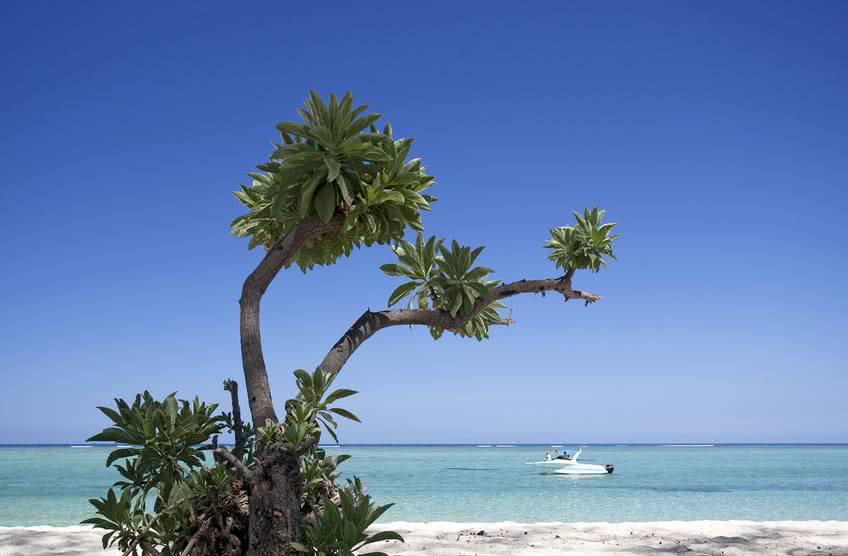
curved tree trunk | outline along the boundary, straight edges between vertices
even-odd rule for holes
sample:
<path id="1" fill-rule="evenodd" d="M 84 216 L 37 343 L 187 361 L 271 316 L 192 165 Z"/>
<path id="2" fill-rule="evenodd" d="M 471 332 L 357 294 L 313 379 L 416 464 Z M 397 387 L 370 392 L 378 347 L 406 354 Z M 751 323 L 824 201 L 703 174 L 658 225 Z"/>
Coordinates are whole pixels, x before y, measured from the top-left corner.
<path id="1" fill-rule="evenodd" d="M 262 348 L 260 326 L 260 304 L 263 295 L 280 270 L 292 262 L 302 246 L 340 228 L 344 217 L 337 215 L 327 224 L 314 216 L 305 220 L 269 249 L 260 263 L 244 282 L 240 304 L 240 337 L 244 373 L 249 405 L 254 426 L 260 428 L 269 420 L 276 423 L 278 419 L 274 407 Z M 303 487 L 298 457 L 272 445 L 256 447 L 257 469 L 251 480 L 250 505 L 249 556 L 277 556 L 294 554 L 288 543 L 302 541 L 302 519 L 300 508 Z"/>

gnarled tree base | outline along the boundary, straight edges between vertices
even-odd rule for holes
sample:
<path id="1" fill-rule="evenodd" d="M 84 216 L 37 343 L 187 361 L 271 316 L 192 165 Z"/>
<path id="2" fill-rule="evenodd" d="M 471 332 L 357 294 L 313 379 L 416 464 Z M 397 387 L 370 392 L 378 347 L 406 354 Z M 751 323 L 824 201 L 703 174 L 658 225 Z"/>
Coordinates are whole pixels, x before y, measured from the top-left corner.
<path id="1" fill-rule="evenodd" d="M 289 556 L 297 554 L 290 546 L 290 542 L 302 542 L 302 526 L 301 503 L 303 492 L 303 480 L 300 470 L 298 456 L 275 445 L 261 447 L 257 455 L 257 464 L 251 474 L 249 546 L 247 556 Z"/>

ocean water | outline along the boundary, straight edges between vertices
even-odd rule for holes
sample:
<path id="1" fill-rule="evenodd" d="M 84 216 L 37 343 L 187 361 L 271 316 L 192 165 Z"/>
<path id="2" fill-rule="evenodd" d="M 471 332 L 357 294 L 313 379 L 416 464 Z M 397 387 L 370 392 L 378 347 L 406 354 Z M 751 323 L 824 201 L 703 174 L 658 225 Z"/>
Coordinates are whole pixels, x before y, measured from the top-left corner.
<path id="1" fill-rule="evenodd" d="M 577 478 L 553 474 L 542 467 L 524 463 L 543 459 L 547 446 L 484 447 L 464 446 L 348 446 L 330 452 L 349 453 L 354 458 L 343 465 L 344 476 L 358 475 L 366 481 L 371 495 L 380 503 L 395 502 L 382 520 L 435 521 L 635 521 L 717 519 L 788 520 L 829 519 L 848 520 L 848 446 L 722 446 L 696 447 L 635 445 L 631 446 L 585 446 L 580 461 L 587 463 L 613 463 L 617 467 L 612 475 Z M 91 514 L 87 498 L 102 495 L 118 474 L 104 466 L 108 448 L 41 447 L 0 447 L 0 526 L 73 525 Z M 572 453 L 576 447 L 565 446 Z"/>

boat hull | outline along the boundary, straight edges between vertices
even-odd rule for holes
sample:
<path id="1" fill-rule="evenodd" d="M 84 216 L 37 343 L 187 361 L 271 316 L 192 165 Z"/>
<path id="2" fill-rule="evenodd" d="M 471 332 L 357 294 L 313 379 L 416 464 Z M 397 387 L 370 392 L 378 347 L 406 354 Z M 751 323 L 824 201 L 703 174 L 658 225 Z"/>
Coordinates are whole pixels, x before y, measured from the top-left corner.
<path id="1" fill-rule="evenodd" d="M 564 466 L 554 471 L 553 473 L 569 475 L 604 475 L 611 474 L 614 470 L 614 466 L 610 465 L 605 465 L 585 464 L 575 463 L 575 464 Z"/>

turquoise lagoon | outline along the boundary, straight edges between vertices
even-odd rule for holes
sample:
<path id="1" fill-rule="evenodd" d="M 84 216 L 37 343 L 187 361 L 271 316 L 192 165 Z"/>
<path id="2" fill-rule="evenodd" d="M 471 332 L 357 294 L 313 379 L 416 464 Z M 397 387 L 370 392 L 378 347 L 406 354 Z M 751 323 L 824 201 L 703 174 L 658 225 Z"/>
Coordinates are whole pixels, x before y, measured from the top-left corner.
<path id="1" fill-rule="evenodd" d="M 370 492 L 379 503 L 396 502 L 383 519 L 387 521 L 641 521 L 712 519 L 793 520 L 848 520 L 848 445 L 723 445 L 695 447 L 659 445 L 585 446 L 581 460 L 587 463 L 615 463 L 614 475 L 576 478 L 553 474 L 524 462 L 542 459 L 548 446 L 518 446 L 506 448 L 466 446 L 348 446 L 328 451 L 351 454 L 354 458 L 343 465 L 345 476 L 357 475 L 366 480 Z M 103 464 L 110 447 L 74 448 L 67 446 L 0 446 L 0 526 L 74 525 L 89 514 L 88 498 L 102 495 L 118 475 Z M 564 446 L 571 452 L 576 446 Z"/>

